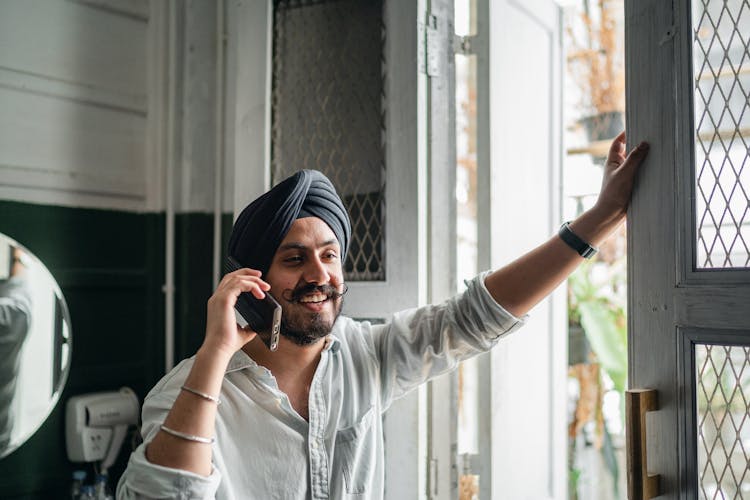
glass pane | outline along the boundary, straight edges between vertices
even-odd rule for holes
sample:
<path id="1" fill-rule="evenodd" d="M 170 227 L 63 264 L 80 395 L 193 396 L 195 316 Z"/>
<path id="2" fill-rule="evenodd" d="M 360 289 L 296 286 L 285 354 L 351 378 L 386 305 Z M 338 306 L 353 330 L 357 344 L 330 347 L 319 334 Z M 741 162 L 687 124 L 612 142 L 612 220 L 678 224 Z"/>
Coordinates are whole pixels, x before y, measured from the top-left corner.
<path id="1" fill-rule="evenodd" d="M 464 288 L 463 281 L 471 279 L 478 273 L 477 254 L 477 191 L 476 176 L 477 172 L 476 133 L 476 56 L 455 55 L 456 79 L 456 140 L 457 162 L 456 200 L 457 210 L 457 282 L 461 292 Z M 476 359 L 460 363 L 458 378 L 458 454 L 463 455 L 472 455 L 478 453 L 478 392 Z M 461 475 L 471 475 L 469 470 L 464 470 Z"/>
<path id="2" fill-rule="evenodd" d="M 694 34 L 693 57 L 695 83 L 696 183 L 697 268 L 750 268 L 750 4 L 750 0 L 692 0 Z"/>
<path id="3" fill-rule="evenodd" d="M 750 494 L 750 472 L 747 467 L 750 462 L 750 414 L 749 410 L 750 386 L 750 347 L 713 345 L 696 345 L 695 356 L 696 370 L 697 434 L 699 498 L 722 499 L 747 498 Z"/>
<path id="4" fill-rule="evenodd" d="M 455 55 L 456 85 L 456 164 L 457 248 L 457 280 L 459 291 L 463 291 L 463 281 L 474 277 L 478 273 L 477 254 L 477 121 L 476 55 Z"/>
<path id="5" fill-rule="evenodd" d="M 275 183 L 301 169 L 316 169 L 329 176 L 346 205 L 352 220 L 352 239 L 345 266 L 346 280 L 385 281 L 384 243 L 385 205 L 384 85 L 382 0 L 364 2 L 353 0 L 302 2 L 294 0 L 276 0 L 274 6 L 272 100 L 272 172 Z"/>
<path id="6" fill-rule="evenodd" d="M 459 36 L 471 36 L 477 34 L 476 0 L 455 0 L 454 5 L 454 26 L 455 34 Z"/>
<path id="7" fill-rule="evenodd" d="M 455 97 L 456 115 L 456 175 L 457 281 L 460 292 L 464 289 L 464 281 L 472 278 L 478 273 L 477 252 L 477 56 L 456 54 L 455 59 L 456 93 Z M 479 500 L 479 476 L 474 469 L 479 450 L 479 396 L 477 359 L 473 358 L 459 364 L 457 382 L 457 438 L 456 449 L 458 456 L 458 500 Z M 476 34 L 476 0 L 456 0 L 454 4 L 455 30 L 457 36 L 470 36 Z"/>

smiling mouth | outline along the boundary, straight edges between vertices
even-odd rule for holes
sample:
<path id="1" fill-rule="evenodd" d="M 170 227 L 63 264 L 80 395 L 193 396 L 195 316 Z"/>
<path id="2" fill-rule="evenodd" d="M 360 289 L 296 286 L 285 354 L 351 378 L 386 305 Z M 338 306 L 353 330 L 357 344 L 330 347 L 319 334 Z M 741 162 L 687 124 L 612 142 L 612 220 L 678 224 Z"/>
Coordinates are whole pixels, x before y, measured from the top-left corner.
<path id="1" fill-rule="evenodd" d="M 320 293 L 316 293 L 299 298 L 299 302 L 305 304 L 319 304 L 324 302 L 328 299 L 327 295 Z"/>

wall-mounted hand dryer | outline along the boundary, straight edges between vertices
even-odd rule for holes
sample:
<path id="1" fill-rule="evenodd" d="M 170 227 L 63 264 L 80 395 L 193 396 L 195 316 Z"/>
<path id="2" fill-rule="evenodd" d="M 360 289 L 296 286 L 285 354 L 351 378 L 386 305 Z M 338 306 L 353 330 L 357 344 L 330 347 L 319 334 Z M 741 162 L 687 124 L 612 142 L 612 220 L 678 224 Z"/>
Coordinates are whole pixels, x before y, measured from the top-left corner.
<path id="1" fill-rule="evenodd" d="M 138 424 L 140 407 L 136 394 L 129 388 L 123 387 L 119 391 L 92 393 L 72 397 L 68 400 L 66 410 L 66 445 L 68 457 L 72 462 L 89 462 L 102 461 L 101 468 L 103 473 L 114 463 L 127 432 L 128 426 Z"/>

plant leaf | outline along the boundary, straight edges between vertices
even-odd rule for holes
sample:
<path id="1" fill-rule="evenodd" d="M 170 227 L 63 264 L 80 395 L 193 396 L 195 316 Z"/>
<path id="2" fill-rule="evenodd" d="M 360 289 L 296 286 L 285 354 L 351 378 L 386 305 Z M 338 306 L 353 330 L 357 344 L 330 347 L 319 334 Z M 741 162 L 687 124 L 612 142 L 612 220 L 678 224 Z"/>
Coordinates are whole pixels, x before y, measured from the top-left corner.
<path id="1" fill-rule="evenodd" d="M 626 335 L 624 325 L 618 325 L 616 314 L 601 301 L 585 301 L 578 305 L 581 316 L 581 323 L 587 338 L 598 358 L 600 363 L 614 383 L 617 392 L 624 392 L 627 374 L 627 352 Z"/>

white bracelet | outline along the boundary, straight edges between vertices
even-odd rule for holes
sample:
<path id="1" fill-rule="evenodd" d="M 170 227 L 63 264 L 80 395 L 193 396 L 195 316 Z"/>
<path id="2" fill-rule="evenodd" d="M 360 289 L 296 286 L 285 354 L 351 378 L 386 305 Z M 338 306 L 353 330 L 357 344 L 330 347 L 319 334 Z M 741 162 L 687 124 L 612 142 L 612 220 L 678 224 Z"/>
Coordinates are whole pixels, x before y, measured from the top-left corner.
<path id="1" fill-rule="evenodd" d="M 218 397 L 213 396 L 206 393 L 204 393 L 183 385 L 181 388 L 183 390 L 198 396 L 209 401 L 216 403 L 217 405 L 222 404 Z"/>
<path id="2" fill-rule="evenodd" d="M 209 438 L 193 435 L 174 430 L 162 424 L 160 427 L 161 430 L 173 436 L 186 440 L 199 443 L 206 444 L 213 444 L 215 441 L 215 437 Z"/>

